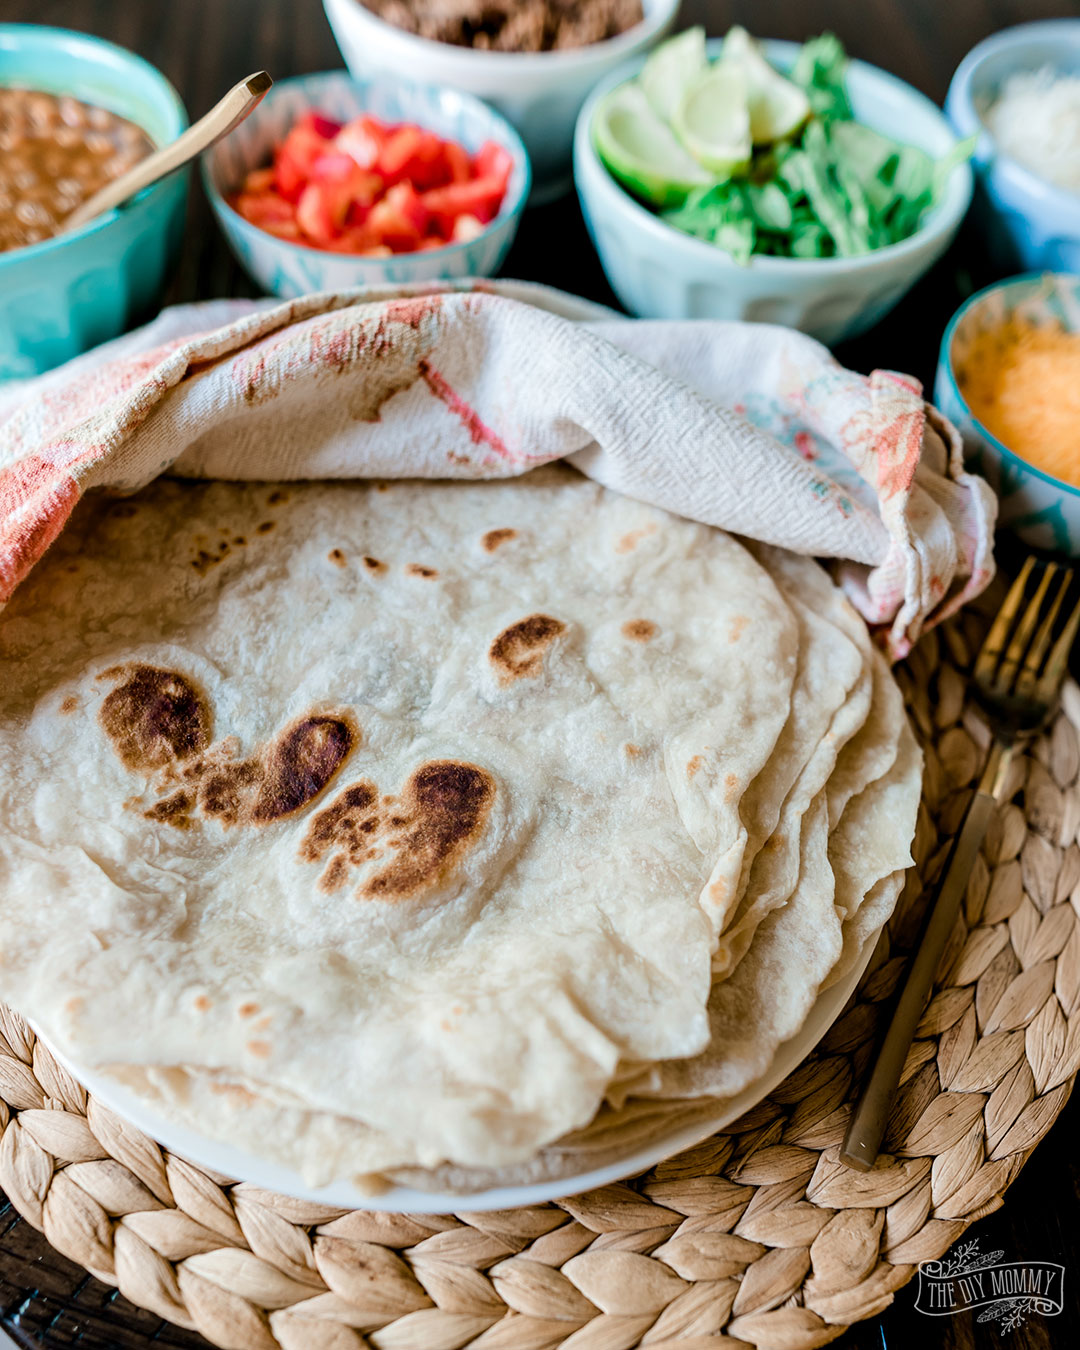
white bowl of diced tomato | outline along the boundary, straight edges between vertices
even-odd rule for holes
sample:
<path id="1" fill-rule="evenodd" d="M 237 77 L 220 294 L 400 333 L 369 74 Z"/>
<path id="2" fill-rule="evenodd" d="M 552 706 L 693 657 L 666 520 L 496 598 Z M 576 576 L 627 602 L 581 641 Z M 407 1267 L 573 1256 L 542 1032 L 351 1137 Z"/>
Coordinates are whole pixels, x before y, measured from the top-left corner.
<path id="1" fill-rule="evenodd" d="M 203 156 L 203 179 L 212 208 L 238 260 L 263 289 L 286 298 L 310 292 L 494 274 L 499 267 L 515 235 L 530 187 L 529 158 L 513 127 L 479 100 L 452 90 L 405 85 L 395 80 L 355 80 L 345 72 L 329 72 L 278 82 L 250 118 Z"/>

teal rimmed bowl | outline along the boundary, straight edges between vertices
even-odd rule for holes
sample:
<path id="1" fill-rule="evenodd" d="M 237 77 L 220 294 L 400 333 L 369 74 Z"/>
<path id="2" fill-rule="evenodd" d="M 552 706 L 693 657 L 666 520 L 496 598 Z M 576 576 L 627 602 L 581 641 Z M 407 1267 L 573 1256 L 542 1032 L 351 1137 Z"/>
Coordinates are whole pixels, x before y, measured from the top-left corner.
<path id="1" fill-rule="evenodd" d="M 970 297 L 956 312 L 945 331 L 941 345 L 934 392 L 934 403 L 957 427 L 963 438 L 968 464 L 989 481 L 1000 499 L 999 523 L 1030 545 L 1075 557 L 1080 556 L 1080 489 L 1034 467 L 1006 446 L 976 418 L 960 390 L 956 374 L 957 366 L 963 363 L 975 337 L 1015 315 L 1036 324 L 1055 323 L 1074 333 L 1080 331 L 1080 274 L 1025 274 L 990 286 Z M 1080 432 L 1076 443 L 1080 456 Z"/>
<path id="2" fill-rule="evenodd" d="M 30 376 L 56 366 L 92 346 L 118 335 L 157 302 L 182 236 L 187 177 L 182 170 L 144 190 L 122 208 L 105 213 L 78 231 L 0 254 L 0 380 Z M 174 140 L 187 126 L 187 114 L 173 86 L 148 62 L 116 45 L 77 32 L 33 25 L 0 24 L 0 86 L 30 88 L 54 94 L 69 94 L 140 124 L 156 147 Z"/>

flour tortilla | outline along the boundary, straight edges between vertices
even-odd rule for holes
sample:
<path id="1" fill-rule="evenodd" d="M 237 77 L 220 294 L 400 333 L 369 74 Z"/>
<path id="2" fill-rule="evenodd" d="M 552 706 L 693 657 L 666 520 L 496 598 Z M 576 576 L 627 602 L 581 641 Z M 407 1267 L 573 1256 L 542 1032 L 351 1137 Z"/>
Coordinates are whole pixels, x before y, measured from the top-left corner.
<path id="1" fill-rule="evenodd" d="M 799 630 L 766 571 L 731 537 L 604 491 L 561 466 L 505 483 L 290 486 L 156 483 L 128 502 L 87 501 L 0 619 L 0 751 L 10 769 L 0 786 L 0 993 L 83 1064 L 158 1067 L 255 1081 L 304 1109 L 351 1117 L 408 1149 L 420 1164 L 511 1165 L 592 1120 L 619 1063 L 697 1055 L 707 1043 L 710 960 L 719 926 L 706 883 L 719 860 L 741 866 L 741 796 L 766 766 L 788 717 Z M 376 856 L 334 848 L 313 856 L 315 819 L 373 783 Z M 171 708 L 203 700 L 209 749 L 161 733 L 140 691 L 147 680 Z M 307 801 L 318 774 L 305 759 L 278 771 L 298 743 L 320 764 L 328 743 L 349 749 L 331 783 Z M 194 769 L 199 792 L 184 829 L 153 814 L 174 807 Z M 100 722 L 112 697 L 121 716 L 110 743 Z M 337 856 L 345 881 L 327 891 Z M 454 811 L 438 805 L 453 786 Z"/>
<path id="2" fill-rule="evenodd" d="M 814 561 L 763 545 L 750 545 L 755 557 L 768 569 L 787 600 L 800 628 L 800 667 L 792 692 L 792 712 L 772 759 L 758 781 L 769 779 L 776 797 L 783 793 L 778 817 L 774 808 L 768 845 L 754 856 L 739 899 L 713 959 L 714 981 L 728 975 L 748 949 L 759 922 L 789 899 L 799 879 L 804 818 L 811 803 L 828 781 L 841 751 L 867 720 L 872 705 L 868 653 L 844 633 L 850 626 L 850 606 Z M 772 770 L 785 741 L 795 752 L 789 760 L 789 775 L 781 782 Z M 827 816 L 815 828 L 828 832 Z"/>

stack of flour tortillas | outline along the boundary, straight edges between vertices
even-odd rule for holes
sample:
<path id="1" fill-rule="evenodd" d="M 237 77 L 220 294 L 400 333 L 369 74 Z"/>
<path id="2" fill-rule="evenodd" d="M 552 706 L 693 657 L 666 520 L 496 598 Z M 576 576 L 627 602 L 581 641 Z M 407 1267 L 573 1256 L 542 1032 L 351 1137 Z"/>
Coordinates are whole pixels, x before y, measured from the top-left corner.
<path id="1" fill-rule="evenodd" d="M 105 1071 L 192 1128 L 299 1168 L 311 1181 L 387 1175 L 437 1189 L 566 1175 L 635 1147 L 752 1085 L 889 915 L 909 863 L 921 764 L 894 681 L 855 612 L 815 562 L 664 513 L 554 465 L 510 481 L 263 484 L 159 480 L 127 500 L 88 497 L 0 616 L 0 993 L 77 1064 Z"/>

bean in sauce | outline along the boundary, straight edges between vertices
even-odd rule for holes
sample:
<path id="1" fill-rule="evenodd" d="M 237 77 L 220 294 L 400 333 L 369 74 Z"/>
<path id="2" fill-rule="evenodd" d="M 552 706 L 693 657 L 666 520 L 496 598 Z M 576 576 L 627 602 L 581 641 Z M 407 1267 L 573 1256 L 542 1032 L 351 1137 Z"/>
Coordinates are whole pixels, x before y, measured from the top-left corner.
<path id="1" fill-rule="evenodd" d="M 51 238 L 72 210 L 151 152 L 154 146 L 145 132 L 132 122 L 97 106 L 35 90 L 0 88 L 0 253 Z"/>

